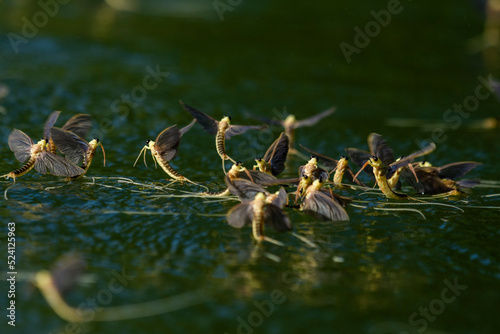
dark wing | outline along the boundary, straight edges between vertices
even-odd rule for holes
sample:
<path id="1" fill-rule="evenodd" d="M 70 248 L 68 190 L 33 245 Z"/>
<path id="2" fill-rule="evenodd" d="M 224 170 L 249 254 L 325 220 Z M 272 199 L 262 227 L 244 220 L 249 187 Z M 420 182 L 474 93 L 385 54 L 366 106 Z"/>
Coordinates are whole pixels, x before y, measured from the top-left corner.
<path id="1" fill-rule="evenodd" d="M 377 156 L 387 166 L 388 166 L 395 161 L 394 153 L 392 149 L 388 145 L 386 141 L 384 140 L 382 135 L 374 133 L 371 133 L 368 137 L 368 143 L 370 150 L 371 154 Z"/>
<path id="2" fill-rule="evenodd" d="M 273 143 L 268 149 L 263 158 L 264 161 L 270 163 L 271 167 L 271 171 L 274 176 L 279 175 L 285 168 L 286 157 L 287 157 L 289 146 L 289 139 L 287 135 L 282 132 L 278 139 L 276 139 Z"/>
<path id="3" fill-rule="evenodd" d="M 50 130 L 51 137 L 56 146 L 66 158 L 73 163 L 79 165 L 86 157 L 86 153 L 89 147 L 87 142 L 80 137 L 73 133 L 62 129 L 53 127 Z"/>
<path id="4" fill-rule="evenodd" d="M 86 267 L 86 262 L 82 256 L 78 254 L 65 254 L 59 258 L 53 266 L 51 270 L 51 275 L 53 279 L 55 287 L 61 295 L 75 286 L 78 280 L 84 271 Z"/>
<path id="5" fill-rule="evenodd" d="M 36 161 L 34 166 L 35 170 L 43 174 L 49 173 L 53 175 L 58 176 L 74 177 L 85 173 L 85 171 L 68 160 L 62 157 L 47 151 L 42 151 Z"/>
<path id="6" fill-rule="evenodd" d="M 465 180 L 461 180 L 457 182 L 458 186 L 464 188 L 472 188 L 480 184 L 480 180 L 473 180 L 467 179 Z"/>
<path id="7" fill-rule="evenodd" d="M 432 142 L 420 150 L 412 153 L 410 155 L 403 157 L 396 161 L 392 163 L 388 166 L 387 177 L 388 178 L 392 177 L 392 176 L 396 170 L 413 162 L 413 160 L 421 156 L 426 155 L 432 152 L 436 149 L 436 145 Z"/>
<path id="8" fill-rule="evenodd" d="M 30 137 L 26 134 L 20 130 L 14 129 L 10 134 L 8 138 L 8 145 L 12 152 L 14 152 L 16 159 L 22 163 L 26 162 L 30 158 L 31 154 L 31 148 L 34 144 Z"/>
<path id="9" fill-rule="evenodd" d="M 288 200 L 288 195 L 285 189 L 284 188 L 280 188 L 278 195 L 273 199 L 271 203 L 276 206 L 280 208 L 282 208 L 287 204 Z"/>
<path id="10" fill-rule="evenodd" d="M 189 106 L 185 104 L 181 101 L 179 101 L 185 110 L 189 112 L 198 122 L 204 129 L 204 130 L 210 134 L 215 136 L 217 134 L 218 128 L 218 121 L 217 121 L 208 115 Z"/>
<path id="11" fill-rule="evenodd" d="M 264 189 L 264 188 L 257 184 L 247 180 L 241 178 L 237 178 L 232 180 L 225 178 L 225 182 L 229 189 L 232 194 L 236 196 L 242 201 L 249 201 L 253 200 L 258 193 L 263 192 L 266 196 L 270 194 Z"/>
<path id="12" fill-rule="evenodd" d="M 44 137 L 48 142 L 51 137 L 50 130 L 53 127 L 57 120 L 61 112 L 59 111 L 54 111 L 54 112 L 50 114 L 44 125 Z"/>
<path id="13" fill-rule="evenodd" d="M 309 127 L 315 124 L 322 119 L 326 117 L 335 112 L 336 109 L 333 107 L 331 108 L 326 110 L 311 117 L 298 121 L 295 122 L 293 127 L 295 128 L 304 127 Z"/>
<path id="14" fill-rule="evenodd" d="M 437 167 L 424 167 L 422 168 L 415 168 L 415 172 L 418 178 L 418 183 L 416 180 L 414 175 L 408 171 L 404 171 L 402 175 L 405 181 L 409 183 L 413 187 L 417 193 L 422 194 L 426 194 L 431 195 L 445 193 L 450 191 L 454 189 L 447 186 L 437 175 Z"/>
<path id="15" fill-rule="evenodd" d="M 278 180 L 275 176 L 262 172 L 255 170 L 250 170 L 248 171 L 252 179 L 252 181 L 257 184 L 261 185 L 266 186 L 274 184 L 280 184 L 276 182 Z M 245 174 L 247 173 L 240 173 L 239 177 L 244 179 L 248 179 L 248 175 Z"/>
<path id="16" fill-rule="evenodd" d="M 188 131 L 192 128 L 197 121 L 196 117 L 195 119 L 192 120 L 188 125 L 184 127 L 179 130 L 181 138 L 187 131 Z"/>
<path id="17" fill-rule="evenodd" d="M 254 215 L 252 204 L 248 202 L 244 202 L 246 203 L 241 203 L 231 208 L 227 214 L 227 220 L 229 225 L 236 228 L 241 228 L 246 225 L 251 225 Z"/>
<path id="18" fill-rule="evenodd" d="M 283 212 L 282 209 L 272 204 L 265 204 L 263 210 L 263 216 L 265 224 L 273 227 L 276 231 L 281 232 L 291 231 L 292 229 L 291 223 L 288 215 Z"/>
<path id="19" fill-rule="evenodd" d="M 63 130 L 70 131 L 82 138 L 85 138 L 92 127 L 91 115 L 87 114 L 76 114 L 67 121 L 62 128 Z"/>
<path id="20" fill-rule="evenodd" d="M 345 150 L 351 159 L 353 161 L 360 167 L 362 167 L 366 162 L 372 156 L 371 153 L 366 151 L 355 148 L 346 148 Z M 373 178 L 374 178 L 373 169 L 371 166 L 367 165 L 364 169 L 364 173 L 365 172 Z"/>
<path id="21" fill-rule="evenodd" d="M 225 139 L 229 139 L 233 136 L 239 135 L 244 133 L 249 130 L 260 130 L 268 127 L 266 126 L 268 125 L 230 125 L 226 132 L 225 133 Z"/>
<path id="22" fill-rule="evenodd" d="M 275 179 L 270 179 L 265 181 L 261 180 L 258 180 L 257 184 L 258 183 L 264 186 L 285 185 L 294 184 L 292 185 L 297 185 L 299 184 L 301 179 L 299 178 L 273 178 Z M 241 177 L 244 178 L 246 177 Z"/>
<path id="23" fill-rule="evenodd" d="M 174 158 L 177 153 L 177 149 L 180 143 L 181 135 L 179 130 L 177 126 L 173 125 L 163 130 L 157 137 L 155 141 L 155 148 L 160 155 L 161 155 L 164 160 L 169 161 Z"/>
<path id="24" fill-rule="evenodd" d="M 438 168 L 438 175 L 440 178 L 444 178 L 448 179 L 455 180 L 462 177 L 466 174 L 471 170 L 481 164 L 481 163 L 469 161 L 464 162 L 458 162 L 452 163 L 439 167 Z"/>
<path id="25" fill-rule="evenodd" d="M 320 153 L 314 151 L 306 147 L 301 144 L 299 144 L 302 149 L 303 149 L 312 155 L 317 157 L 319 161 L 317 161 L 328 169 L 331 170 L 335 169 L 338 163 L 338 160 L 329 157 Z"/>
<path id="26" fill-rule="evenodd" d="M 320 191 L 314 191 L 307 195 L 301 207 L 302 210 L 316 217 L 316 218 L 333 221 L 348 221 L 349 217 L 347 213 L 342 206 L 333 200 L 332 198 Z"/>

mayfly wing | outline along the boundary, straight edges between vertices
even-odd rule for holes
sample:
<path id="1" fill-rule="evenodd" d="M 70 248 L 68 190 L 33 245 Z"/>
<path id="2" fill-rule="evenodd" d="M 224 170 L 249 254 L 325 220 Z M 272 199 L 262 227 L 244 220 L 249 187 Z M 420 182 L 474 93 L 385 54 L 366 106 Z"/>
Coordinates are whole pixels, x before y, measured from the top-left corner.
<path id="1" fill-rule="evenodd" d="M 371 133 L 368 137 L 368 144 L 372 155 L 376 156 L 387 166 L 395 161 L 394 153 L 385 140 L 382 135 L 375 133 Z"/>
<path id="2" fill-rule="evenodd" d="M 61 112 L 59 111 L 53 111 L 49 116 L 44 125 L 44 137 L 48 142 L 51 137 L 50 130 L 55 124 Z"/>
<path id="3" fill-rule="evenodd" d="M 225 139 L 229 139 L 234 136 L 242 134 L 250 130 L 259 130 L 267 128 L 267 125 L 231 125 L 228 129 L 225 134 Z"/>
<path id="4" fill-rule="evenodd" d="M 176 125 L 173 125 L 163 130 L 157 137 L 155 141 L 155 148 L 160 155 L 161 155 L 164 160 L 169 161 L 174 158 L 177 153 L 177 149 L 179 145 L 181 137 L 180 131 Z"/>
<path id="5" fill-rule="evenodd" d="M 87 114 L 76 114 L 69 119 L 62 127 L 63 130 L 70 131 L 82 138 L 85 138 L 92 127 L 91 115 Z"/>
<path id="6" fill-rule="evenodd" d="M 457 162 L 438 167 L 438 175 L 440 178 L 444 178 L 448 179 L 455 180 L 462 177 L 466 174 L 471 170 L 480 165 L 481 163 L 470 161 L 463 162 Z"/>
<path id="7" fill-rule="evenodd" d="M 349 220 L 349 216 L 342 206 L 336 202 L 330 197 L 322 192 L 318 191 L 315 191 L 308 195 L 307 195 L 302 205 L 302 210 L 306 212 L 310 213 L 319 218 L 334 221 L 345 221 Z"/>
<path id="8" fill-rule="evenodd" d="M 189 124 L 179 130 L 181 138 L 187 131 L 188 131 L 192 128 L 197 121 L 197 120 L 195 117 Z"/>
<path id="9" fill-rule="evenodd" d="M 318 122 L 322 119 L 334 113 L 336 109 L 337 108 L 333 107 L 326 110 L 308 118 L 298 121 L 294 123 L 294 128 L 304 127 L 308 127 L 312 126 Z"/>
<path id="10" fill-rule="evenodd" d="M 181 101 L 179 101 L 185 110 L 189 112 L 208 133 L 215 136 L 217 134 L 218 128 L 218 121 L 217 121 L 208 115 L 189 106 L 185 104 Z"/>
<path id="11" fill-rule="evenodd" d="M 360 167 L 362 167 L 369 159 L 372 156 L 371 153 L 366 151 L 355 148 L 346 148 L 345 150 L 351 159 L 353 161 Z M 372 166 L 367 165 L 364 169 L 365 172 L 369 175 L 373 177 L 374 177 L 373 170 Z"/>
<path id="12" fill-rule="evenodd" d="M 62 157 L 47 151 L 42 151 L 36 161 L 34 166 L 35 170 L 43 174 L 49 173 L 53 175 L 58 176 L 74 177 L 85 173 L 85 171 L 68 160 Z"/>
<path id="13" fill-rule="evenodd" d="M 50 132 L 52 140 L 57 147 L 66 158 L 73 163 L 79 165 L 86 157 L 86 153 L 89 147 L 88 143 L 80 137 L 72 132 L 68 131 L 58 128 L 51 128 Z"/>
<path id="14" fill-rule="evenodd" d="M 273 199 L 271 203 L 274 205 L 275 205 L 280 208 L 282 208 L 287 204 L 288 200 L 288 195 L 286 191 L 283 187 L 281 187 L 278 193 L 278 196 L 277 196 Z"/>
<path id="15" fill-rule="evenodd" d="M 62 256 L 55 262 L 51 270 L 51 273 L 56 289 L 62 294 L 74 287 L 85 270 L 86 268 L 86 263 L 85 259 L 81 255 L 74 253 L 70 253 Z"/>
<path id="16" fill-rule="evenodd" d="M 276 176 L 282 173 L 285 168 L 285 163 L 289 148 L 289 139 L 287 135 L 282 132 L 278 139 L 272 144 L 264 155 L 263 160 L 271 164 L 271 171 L 272 175 Z"/>
<path id="17" fill-rule="evenodd" d="M 258 193 L 263 193 L 269 196 L 269 193 L 261 186 L 257 184 L 247 180 L 238 178 L 231 180 L 226 180 L 226 184 L 232 194 L 236 196 L 242 201 L 248 201 L 253 200 Z"/>
<path id="18" fill-rule="evenodd" d="M 8 138 L 8 143 L 9 147 L 14 154 L 17 160 L 23 163 L 27 161 L 31 155 L 31 148 L 34 144 L 30 137 L 26 134 L 20 130 L 14 129 L 10 134 Z"/>
<path id="19" fill-rule="evenodd" d="M 389 175 L 396 170 L 401 167 L 407 165 L 413 161 L 415 159 L 421 156 L 426 155 L 432 152 L 436 149 L 436 145 L 432 142 L 420 150 L 414 152 L 407 156 L 405 156 L 394 162 L 389 165 L 388 164 L 389 171 L 388 175 Z"/>
<path id="20" fill-rule="evenodd" d="M 264 218 L 264 222 L 268 225 L 272 226 L 276 231 L 281 232 L 291 231 L 292 229 L 291 223 L 289 218 L 287 214 L 280 208 L 272 204 L 266 204 L 263 209 Z"/>
<path id="21" fill-rule="evenodd" d="M 227 216 L 227 220 L 229 225 L 236 228 L 241 228 L 247 225 L 251 225 L 253 218 L 254 214 L 251 202 L 244 202 L 246 203 L 241 203 L 235 206 L 228 211 Z"/>
<path id="22" fill-rule="evenodd" d="M 250 170 L 248 171 L 253 181 L 257 184 L 266 186 L 269 185 L 274 184 L 278 184 L 280 183 L 276 183 L 278 179 L 274 176 L 266 173 L 255 170 Z M 245 174 L 247 173 L 241 173 L 239 178 L 247 179 L 248 175 Z"/>
<path id="23" fill-rule="evenodd" d="M 313 156 L 315 156 L 319 159 L 319 163 L 325 166 L 327 169 L 332 170 L 336 168 L 338 163 L 338 160 L 329 157 L 320 153 L 314 151 L 306 147 L 301 144 L 299 144 L 301 148 L 308 152 L 309 153 Z"/>
<path id="24" fill-rule="evenodd" d="M 418 194 L 426 194 L 431 195 L 445 193 L 450 191 L 454 189 L 448 187 L 436 174 L 438 170 L 434 167 L 425 167 L 423 168 L 415 168 L 415 171 L 418 178 L 418 183 L 413 174 L 409 173 L 405 179 L 415 190 Z"/>

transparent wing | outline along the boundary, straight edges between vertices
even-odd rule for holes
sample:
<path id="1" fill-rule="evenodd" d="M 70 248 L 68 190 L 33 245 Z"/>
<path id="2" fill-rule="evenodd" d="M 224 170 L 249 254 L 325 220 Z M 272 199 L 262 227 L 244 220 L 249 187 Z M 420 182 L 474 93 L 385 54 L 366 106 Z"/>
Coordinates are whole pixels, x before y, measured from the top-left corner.
<path id="1" fill-rule="evenodd" d="M 338 160 L 329 157 L 320 153 L 314 151 L 306 147 L 301 144 L 299 144 L 302 149 L 303 149 L 312 155 L 317 157 L 319 161 L 318 162 L 327 168 L 327 169 L 332 170 L 336 168 L 338 163 Z"/>
<path id="2" fill-rule="evenodd" d="M 155 141 L 155 148 L 157 151 L 167 162 L 174 158 L 177 153 L 177 149 L 180 143 L 181 135 L 179 130 L 177 126 L 173 125 L 163 130 L 157 137 Z"/>
<path id="3" fill-rule="evenodd" d="M 438 168 L 438 175 L 440 178 L 444 178 L 448 179 L 455 180 L 462 177 L 466 174 L 471 170 L 480 165 L 481 163 L 470 161 L 464 162 L 458 162 L 452 163 L 442 166 Z"/>
<path id="4" fill-rule="evenodd" d="M 272 204 L 265 204 L 263 210 L 263 215 L 265 224 L 273 227 L 276 231 L 281 232 L 291 231 L 292 229 L 291 223 L 288 215 L 283 212 L 282 209 Z"/>
<path id="5" fill-rule="evenodd" d="M 54 111 L 54 112 L 50 114 L 47 120 L 44 125 L 44 137 L 48 142 L 51 137 L 50 130 L 53 127 L 57 120 L 61 112 L 59 111 Z"/>
<path id="6" fill-rule="evenodd" d="M 82 138 L 85 138 L 92 127 L 91 115 L 87 114 L 76 114 L 67 121 L 62 128 L 63 130 L 70 131 Z"/>
<path id="7" fill-rule="evenodd" d="M 228 129 L 225 134 L 225 139 L 229 139 L 233 136 L 239 135 L 244 133 L 249 130 L 260 130 L 268 127 L 266 126 L 268 125 L 230 125 Z"/>
<path id="8" fill-rule="evenodd" d="M 385 140 L 384 140 L 382 135 L 374 133 L 371 133 L 368 137 L 368 143 L 371 153 L 381 159 L 384 165 L 388 166 L 395 161 L 394 153 Z"/>
<path id="9" fill-rule="evenodd" d="M 273 142 L 266 152 L 263 159 L 271 165 L 271 171 L 274 176 L 279 175 L 285 168 L 286 157 L 287 157 L 289 146 L 289 139 L 287 135 L 282 132 L 278 139 Z"/>
<path id="10" fill-rule="evenodd" d="M 14 152 L 16 159 L 22 163 L 26 162 L 30 158 L 31 154 L 31 148 L 34 143 L 29 136 L 20 130 L 14 129 L 10 134 L 8 138 L 8 145 L 12 152 Z"/>
<path id="11" fill-rule="evenodd" d="M 371 153 L 366 151 L 355 148 L 346 148 L 345 150 L 353 162 L 354 161 L 361 168 L 372 155 Z M 364 172 L 365 172 L 373 178 L 374 178 L 373 169 L 372 167 L 368 165 L 364 168 Z"/>
<path id="12" fill-rule="evenodd" d="M 282 208 L 287 204 L 288 200 L 288 195 L 284 188 L 280 188 L 279 192 L 277 197 L 276 197 L 272 200 L 272 204 L 280 208 Z"/>
<path id="13" fill-rule="evenodd" d="M 257 184 L 247 180 L 241 178 L 237 178 L 229 181 L 226 177 L 225 181 L 231 193 L 236 196 L 242 201 L 250 201 L 254 199 L 257 194 L 261 192 L 268 196 L 269 194 L 263 187 Z"/>
<path id="14" fill-rule="evenodd" d="M 181 101 L 179 101 L 185 110 L 189 112 L 208 133 L 215 136 L 217 134 L 218 128 L 218 121 L 217 121 L 208 115 L 189 106 L 185 104 Z"/>
<path id="15" fill-rule="evenodd" d="M 322 119 L 334 113 L 336 109 L 336 108 L 332 107 L 332 108 L 326 110 L 311 117 L 295 122 L 294 127 L 295 128 L 304 127 L 308 127 L 313 125 L 320 121 Z"/>
<path id="16" fill-rule="evenodd" d="M 180 129 L 180 135 L 181 137 L 188 131 L 192 128 L 197 121 L 197 120 L 195 117 L 188 125 Z"/>
<path id="17" fill-rule="evenodd" d="M 322 192 L 319 191 L 315 191 L 307 195 L 302 205 L 302 210 L 318 218 L 333 221 L 345 221 L 349 220 L 349 216 L 342 206 L 336 202 L 330 197 Z"/>
<path id="18" fill-rule="evenodd" d="M 248 171 L 254 183 L 265 186 L 273 184 L 279 184 L 278 180 L 275 176 L 262 172 L 255 170 L 250 170 Z M 248 179 L 248 175 L 245 174 L 247 173 L 240 173 L 240 178 L 247 179 Z"/>
<path id="19" fill-rule="evenodd" d="M 251 202 L 244 202 L 246 203 L 241 203 L 231 208 L 227 214 L 227 220 L 229 225 L 236 228 L 241 228 L 246 225 L 251 225 L 254 215 Z"/>
<path id="20" fill-rule="evenodd" d="M 62 157 L 47 151 L 42 151 L 36 161 L 34 166 L 35 170 L 43 174 L 49 173 L 53 175 L 58 176 L 74 177 L 85 173 L 85 171 L 68 160 Z"/>
<path id="21" fill-rule="evenodd" d="M 69 131 L 54 127 L 50 129 L 51 137 L 56 146 L 65 157 L 70 161 L 75 164 L 79 165 L 86 157 L 86 153 L 89 147 L 87 142 L 77 135 Z"/>

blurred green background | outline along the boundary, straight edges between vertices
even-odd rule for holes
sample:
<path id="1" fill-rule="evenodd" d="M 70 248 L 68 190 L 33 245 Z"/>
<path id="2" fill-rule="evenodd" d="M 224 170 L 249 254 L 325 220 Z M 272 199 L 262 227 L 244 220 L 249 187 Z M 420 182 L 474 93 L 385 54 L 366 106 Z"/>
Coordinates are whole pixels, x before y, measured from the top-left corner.
<path id="1" fill-rule="evenodd" d="M 148 156 L 149 166 L 131 166 L 147 139 L 154 139 L 166 126 L 188 124 L 192 118 L 178 104 L 179 99 L 215 117 L 231 114 L 234 124 L 257 124 L 247 114 L 274 117 L 275 111 L 292 113 L 301 119 L 335 105 L 337 112 L 314 127 L 297 130 L 296 142 L 333 157 L 342 155 L 345 147 L 367 148 L 366 139 L 370 131 L 383 134 L 398 156 L 408 154 L 433 137 L 433 131 L 444 130 L 430 159 L 436 166 L 467 159 L 484 163 L 469 177 L 499 181 L 500 170 L 498 117 L 499 103 L 492 93 L 480 100 L 467 117 L 447 113 L 454 105 L 472 101 L 481 80 L 498 77 L 498 45 L 494 39 L 496 13 L 482 1 L 402 1 L 386 26 L 371 32 L 366 47 L 356 43 L 357 28 L 362 30 L 393 1 L 218 1 L 203 0 L 181 1 L 10 1 L 0 0 L 0 147 L 2 175 L 20 166 L 7 146 L 7 137 L 14 127 L 22 130 L 36 140 L 42 136 L 43 123 L 53 110 L 62 110 L 59 127 L 74 113 L 92 113 L 95 127 L 90 137 L 100 137 L 106 150 L 106 164 L 103 168 L 100 151 L 85 179 L 69 183 L 33 172 L 19 179 L 0 205 L 5 230 L 9 221 L 16 222 L 16 256 L 18 273 L 17 320 L 15 328 L 8 326 L 5 315 L 0 325 L 3 332 L 28 333 L 65 333 L 67 323 L 54 314 L 39 292 L 32 289 L 25 279 L 40 269 L 47 268 L 61 255 L 72 250 L 83 254 L 95 279 L 91 284 L 80 285 L 67 295 L 68 303 L 76 307 L 106 288 L 115 270 L 135 276 L 105 307 L 132 304 L 202 289 L 210 301 L 183 310 L 151 317 L 115 322 L 82 324 L 81 333 L 195 332 L 222 333 L 495 333 L 499 326 L 500 280 L 498 182 L 475 188 L 467 197 L 435 201 L 460 206 L 465 212 L 442 206 L 404 206 L 421 210 L 426 219 L 415 212 L 375 210 L 386 199 L 345 190 L 342 194 L 366 201 L 365 208 L 349 207 L 349 223 L 319 222 L 296 211 L 289 210 L 295 231 L 321 246 L 315 250 L 289 234 L 267 233 L 286 244 L 285 248 L 267 244 L 260 249 L 252 242 L 250 229 L 236 230 L 226 225 L 224 215 L 237 201 L 207 201 L 199 198 L 159 198 L 150 196 L 171 194 L 143 186 L 121 183 L 115 177 L 127 177 L 138 183 L 162 185 L 169 181 Z M 222 188 L 220 164 L 212 138 L 197 125 L 182 139 L 178 156 L 171 164 L 187 177 L 215 189 Z M 268 131 L 248 133 L 226 142 L 230 155 L 250 165 L 254 156 L 261 155 L 278 134 Z M 467 286 L 453 302 L 440 304 L 445 281 Z M 282 293 L 269 315 L 256 316 L 263 301 L 270 300 L 273 291 Z M 161 72 L 153 89 L 142 89 L 145 77 L 153 71 Z M 293 176 L 303 161 L 293 156 L 284 176 Z M 430 308 L 440 314 L 428 317 L 409 318 L 421 308 Z M 358 48 L 348 62 L 340 47 L 343 42 Z M 8 285 L 3 281 L 0 299 L 6 306 Z M 282 258 L 279 264 L 264 256 L 267 251 Z M 180 190 L 199 191 L 195 186 L 178 186 Z M 12 184 L 2 180 L 2 191 Z"/>

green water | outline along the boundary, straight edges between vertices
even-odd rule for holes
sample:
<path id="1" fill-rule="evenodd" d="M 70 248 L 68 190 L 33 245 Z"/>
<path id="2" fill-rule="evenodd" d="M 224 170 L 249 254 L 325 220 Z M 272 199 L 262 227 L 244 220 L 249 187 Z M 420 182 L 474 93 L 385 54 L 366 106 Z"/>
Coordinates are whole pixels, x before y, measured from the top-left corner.
<path id="1" fill-rule="evenodd" d="M 441 122 L 446 111 L 475 93 L 479 76 L 487 78 L 490 72 L 483 64 L 481 54 L 468 52 L 467 44 L 483 30 L 483 14 L 473 2 L 401 1 L 402 11 L 347 63 L 339 44 L 354 43 L 356 25 L 362 28 L 373 19 L 369 11 L 387 9 L 387 1 L 328 2 L 312 3 L 297 1 L 242 1 L 220 20 L 210 1 L 193 1 L 191 15 L 170 10 L 167 2 L 145 2 L 138 12 L 114 11 L 99 1 L 69 2 L 15 52 L 8 33 L 22 34 L 24 16 L 30 21 L 41 9 L 37 3 L 0 2 L 0 84 L 6 85 L 10 93 L 1 100 L 0 149 L 2 174 L 19 167 L 6 142 L 12 128 L 22 129 L 34 139 L 41 138 L 43 123 L 52 110 L 62 110 L 59 127 L 74 113 L 92 113 L 95 132 L 106 148 L 106 167 L 99 151 L 86 178 L 67 184 L 55 177 L 31 173 L 19 179 L 0 205 L 5 245 L 8 222 L 16 222 L 16 267 L 18 274 L 15 329 L 6 323 L 7 283 L 1 284 L 2 333 L 63 333 L 68 327 L 22 277 L 48 267 L 61 255 L 74 250 L 84 256 L 95 281 L 78 286 L 66 296 L 73 307 L 97 297 L 119 271 L 131 276 L 118 294 L 99 306 L 134 304 L 200 289 L 209 300 L 189 308 L 147 318 L 103 323 L 86 323 L 77 329 L 84 333 L 139 333 L 146 332 L 191 333 L 496 333 L 499 327 L 498 306 L 500 300 L 499 209 L 474 208 L 498 205 L 498 186 L 478 187 L 465 198 L 435 201 L 460 206 L 464 211 L 442 206 L 402 206 L 420 210 L 425 218 L 415 211 L 376 211 L 384 197 L 349 190 L 342 193 L 364 201 L 365 208 L 349 207 L 350 223 L 321 222 L 289 209 L 294 231 L 319 245 L 316 250 L 289 234 L 266 233 L 286 244 L 282 247 L 266 244 L 258 249 L 248 228 L 239 230 L 228 227 L 224 215 L 236 201 L 215 202 L 197 198 L 160 198 L 151 196 L 201 190 L 194 186 L 176 186 L 177 192 L 166 192 L 117 181 L 118 176 L 149 185 L 167 184 L 166 175 L 148 158 L 148 166 L 131 167 L 145 140 L 153 138 L 168 125 L 186 125 L 192 118 L 178 105 L 180 99 L 218 118 L 228 113 L 236 124 L 256 123 L 246 117 L 246 112 L 273 117 L 273 110 L 285 110 L 302 118 L 336 105 L 336 113 L 312 128 L 298 129 L 296 141 L 333 157 L 342 155 L 345 147 L 366 148 L 366 137 L 371 131 L 383 134 L 399 156 L 416 149 Z M 457 129 L 448 129 L 430 158 L 435 165 L 464 160 L 480 161 L 484 164 L 471 172 L 469 177 L 500 181 L 499 130 L 474 130 L 474 121 L 499 116 L 499 102 L 492 96 L 482 100 Z M 220 164 L 212 138 L 197 126 L 183 137 L 178 157 L 171 164 L 188 177 L 216 190 L 222 188 Z M 245 134 L 227 142 L 228 153 L 250 166 L 253 157 L 262 154 L 278 133 Z M 431 121 L 431 127 L 393 127 L 387 122 L 394 117 Z M 148 68 L 169 73 L 159 76 L 156 87 L 139 96 Z M 294 176 L 302 160 L 292 156 L 284 176 Z M 264 255 L 266 251 L 282 259 L 278 264 Z M 420 308 L 430 308 L 428 317 L 419 314 Z M 6 272 L 7 255 L 5 246 L 2 270 Z M 12 183 L 1 181 L 2 192 Z M 122 94 L 135 96 L 128 103 Z"/>

